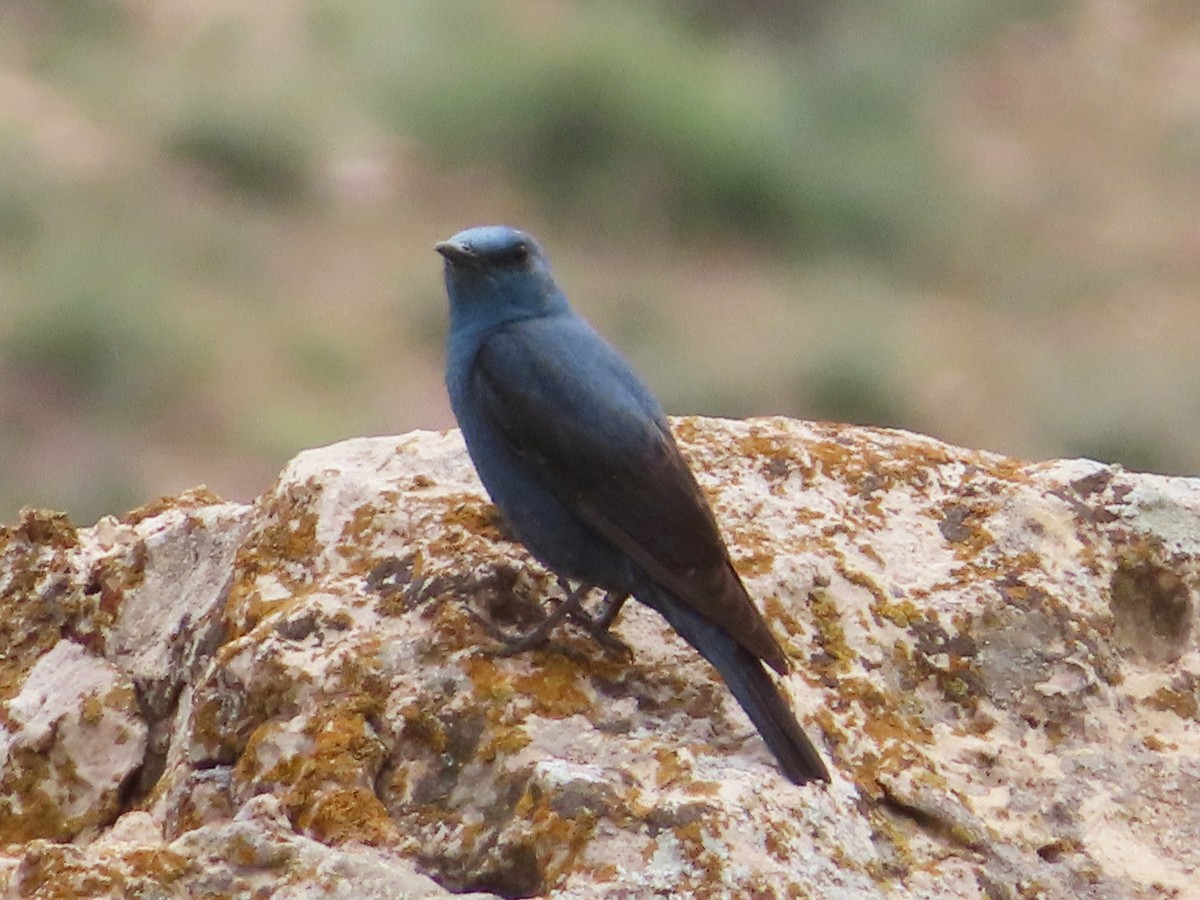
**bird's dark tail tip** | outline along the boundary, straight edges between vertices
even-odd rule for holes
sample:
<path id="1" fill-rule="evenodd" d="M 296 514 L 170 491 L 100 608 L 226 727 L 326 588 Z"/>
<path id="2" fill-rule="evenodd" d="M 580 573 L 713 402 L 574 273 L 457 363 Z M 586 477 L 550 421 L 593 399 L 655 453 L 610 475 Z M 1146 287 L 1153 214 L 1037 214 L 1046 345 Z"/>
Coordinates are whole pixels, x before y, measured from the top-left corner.
<path id="1" fill-rule="evenodd" d="M 789 704 L 759 659 L 716 624 L 684 606 L 668 594 L 655 592 L 644 601 L 659 611 L 679 634 L 701 653 L 718 671 L 776 758 L 783 773 L 797 785 L 814 781 L 830 782 L 830 774 L 820 755 L 799 724 Z"/>
<path id="2" fill-rule="evenodd" d="M 739 645 L 734 648 L 735 663 L 727 667 L 718 665 L 718 670 L 776 758 L 783 773 L 796 784 L 804 784 L 811 781 L 831 782 L 830 774 L 822 758 L 798 722 L 789 704 L 759 660 Z"/>

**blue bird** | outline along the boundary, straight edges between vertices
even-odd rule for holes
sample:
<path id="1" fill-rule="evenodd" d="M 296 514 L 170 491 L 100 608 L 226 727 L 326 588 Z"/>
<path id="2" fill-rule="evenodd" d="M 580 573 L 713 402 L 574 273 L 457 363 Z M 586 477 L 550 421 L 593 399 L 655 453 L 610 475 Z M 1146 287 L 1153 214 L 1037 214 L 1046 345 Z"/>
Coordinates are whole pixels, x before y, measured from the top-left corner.
<path id="1" fill-rule="evenodd" d="M 677 446 L 660 405 L 627 362 L 574 311 L 556 283 L 541 247 L 528 235 L 510 227 L 487 226 L 468 229 L 435 246 L 445 261 L 445 281 L 450 304 L 446 381 L 451 403 L 476 470 L 498 508 L 530 552 L 559 577 L 580 585 L 547 621 L 559 619 L 591 587 L 605 588 L 616 601 L 602 618 L 609 624 L 629 594 L 655 610 L 718 671 L 776 757 L 784 774 L 795 783 L 830 780 L 826 767 L 762 663 L 785 675 L 789 662 L 736 574 L 708 503 Z"/>

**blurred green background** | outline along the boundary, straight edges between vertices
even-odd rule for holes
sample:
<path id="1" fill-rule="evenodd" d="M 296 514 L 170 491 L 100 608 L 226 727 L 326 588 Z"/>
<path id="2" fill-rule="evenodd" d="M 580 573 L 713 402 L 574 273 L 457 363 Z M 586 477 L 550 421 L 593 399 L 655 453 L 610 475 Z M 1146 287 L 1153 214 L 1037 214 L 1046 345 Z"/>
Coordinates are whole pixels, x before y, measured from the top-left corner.
<path id="1" fill-rule="evenodd" d="M 1069 4 L 984 0 L 859 0 L 719 2 L 288 0 L 236 4 L 203 0 L 2 0 L 0 29 L 0 521 L 11 521 L 22 504 L 66 509 L 81 524 L 202 482 L 228 498 L 251 499 L 298 450 L 342 438 L 452 425 L 440 377 L 445 304 L 434 242 L 471 223 L 517 223 L 541 237 L 574 304 L 629 354 L 673 413 L 788 415 L 904 427 L 963 444 L 1033 458 L 1080 454 L 1163 472 L 1200 473 L 1200 7 L 1192 0 L 1082 0 Z"/>

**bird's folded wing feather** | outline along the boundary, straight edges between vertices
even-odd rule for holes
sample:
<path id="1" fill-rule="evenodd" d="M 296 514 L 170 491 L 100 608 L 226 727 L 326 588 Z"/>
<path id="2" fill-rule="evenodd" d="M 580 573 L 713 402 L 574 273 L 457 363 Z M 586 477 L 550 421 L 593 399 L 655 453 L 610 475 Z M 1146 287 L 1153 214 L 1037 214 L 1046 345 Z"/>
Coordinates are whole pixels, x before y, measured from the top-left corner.
<path id="1" fill-rule="evenodd" d="M 521 323 L 496 333 L 483 343 L 473 363 L 471 387 L 480 406 L 516 452 L 530 461 L 532 472 L 566 505 L 605 538 L 622 550 L 648 575 L 696 611 L 720 625 L 740 643 L 779 672 L 787 671 L 787 661 L 734 571 L 709 506 L 677 446 L 661 413 L 621 358 L 589 330 L 572 329 L 556 341 L 553 328 L 542 323 Z"/>

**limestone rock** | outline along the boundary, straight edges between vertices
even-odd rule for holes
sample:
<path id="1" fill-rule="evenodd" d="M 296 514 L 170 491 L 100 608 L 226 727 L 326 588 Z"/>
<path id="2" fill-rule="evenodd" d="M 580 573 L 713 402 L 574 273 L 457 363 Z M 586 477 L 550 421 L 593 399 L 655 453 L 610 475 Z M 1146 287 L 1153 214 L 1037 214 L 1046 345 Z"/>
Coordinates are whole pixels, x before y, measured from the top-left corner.
<path id="1" fill-rule="evenodd" d="M 1200 654 L 1196 628 L 1200 562 L 1200 480 L 1143 475 L 1079 459 L 1030 464 L 901 432 L 768 419 L 739 422 L 682 418 L 674 426 L 715 506 L 739 571 L 795 664 L 784 685 L 835 775 L 833 785 L 791 786 L 712 670 L 647 608 L 630 603 L 614 630 L 634 651 L 629 660 L 567 626 L 549 648 L 511 659 L 486 655 L 494 632 L 526 629 L 559 588 L 507 535 L 473 475 L 457 432 L 354 440 L 299 455 L 255 504 L 224 503 L 200 490 L 77 530 L 61 516 L 30 511 L 0 535 L 0 762 L 0 887 L 12 894 L 125 895 L 433 896 L 470 890 L 507 896 L 962 897 L 1189 895 L 1200 856 Z"/>

